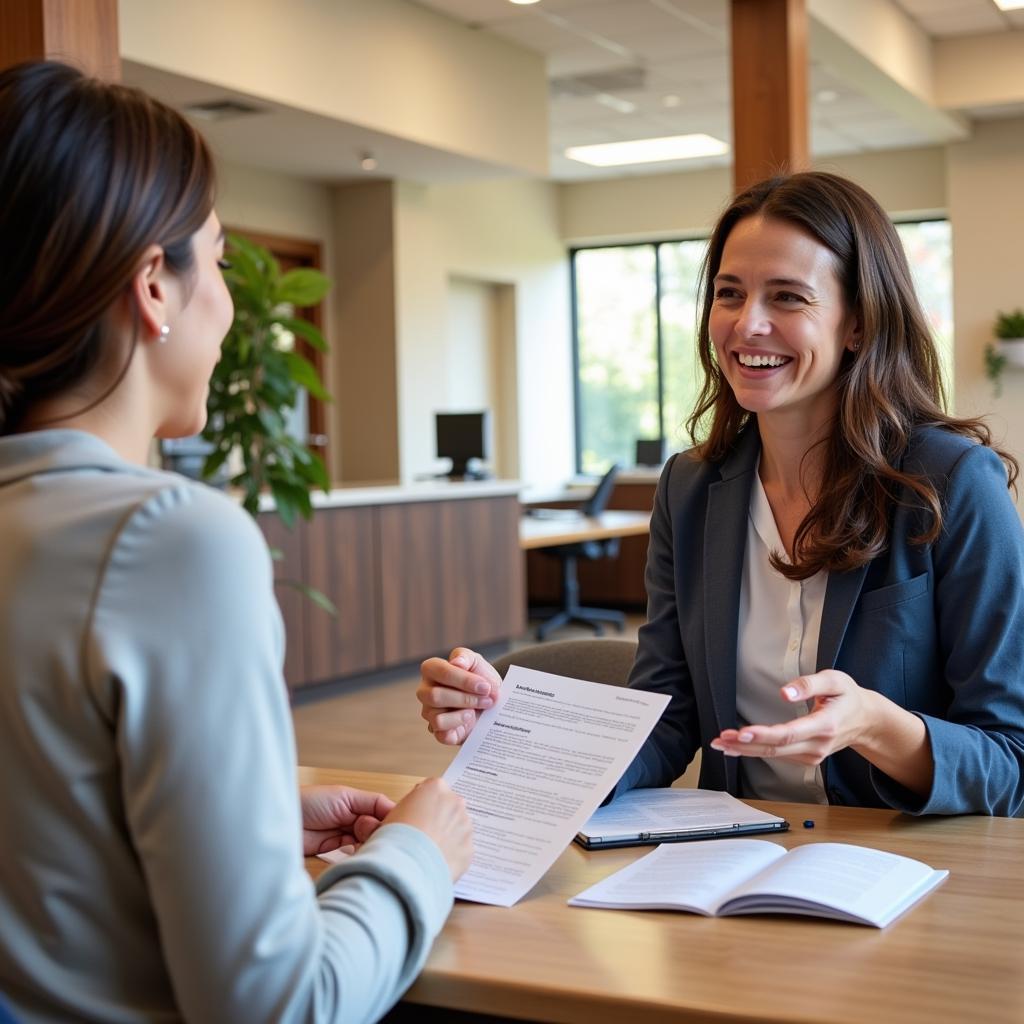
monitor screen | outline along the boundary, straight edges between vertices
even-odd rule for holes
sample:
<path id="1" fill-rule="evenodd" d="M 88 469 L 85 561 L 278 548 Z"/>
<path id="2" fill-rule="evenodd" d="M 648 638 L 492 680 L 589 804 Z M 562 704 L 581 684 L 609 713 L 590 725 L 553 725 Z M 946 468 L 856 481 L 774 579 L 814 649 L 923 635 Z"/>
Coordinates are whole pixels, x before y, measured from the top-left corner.
<path id="1" fill-rule="evenodd" d="M 437 457 L 452 459 L 452 475 L 465 475 L 468 461 L 472 459 L 486 460 L 488 456 L 487 444 L 488 416 L 487 411 L 460 413 L 436 413 Z"/>

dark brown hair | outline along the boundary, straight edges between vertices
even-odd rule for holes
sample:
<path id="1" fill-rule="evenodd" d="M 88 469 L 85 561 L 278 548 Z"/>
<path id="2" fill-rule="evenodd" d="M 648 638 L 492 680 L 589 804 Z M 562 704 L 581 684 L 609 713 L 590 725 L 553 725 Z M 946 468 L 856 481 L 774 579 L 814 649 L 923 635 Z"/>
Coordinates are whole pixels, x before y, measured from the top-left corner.
<path id="1" fill-rule="evenodd" d="M 838 176 L 816 171 L 769 178 L 735 197 L 715 226 L 702 270 L 702 292 L 697 343 L 705 378 L 696 406 L 687 424 L 698 458 L 717 462 L 726 456 L 752 415 L 739 405 L 715 358 L 708 326 L 725 243 L 736 224 L 755 214 L 793 224 L 830 250 L 848 310 L 857 316 L 863 334 L 857 352 L 844 352 L 836 384 L 839 396 L 837 421 L 823 445 L 823 467 L 820 490 L 794 537 L 793 565 L 773 557 L 774 567 L 791 579 L 805 579 L 821 570 L 849 571 L 873 559 L 887 547 L 891 515 L 897 502 L 910 500 L 925 511 L 924 526 L 913 542 L 932 543 L 942 531 L 942 509 L 935 485 L 926 477 L 902 471 L 901 461 L 915 427 L 937 425 L 993 448 L 991 434 L 984 421 L 948 416 L 938 355 L 914 288 L 903 246 L 889 217 L 864 189 Z M 1014 457 L 996 447 L 1007 468 L 1011 487 L 1019 469 Z"/>
<path id="2" fill-rule="evenodd" d="M 180 114 L 136 89 L 100 82 L 58 62 L 35 62 L 13 66 L 0 74 L 0 434 L 16 431 L 19 420 L 34 402 L 60 394 L 86 380 L 107 355 L 106 313 L 129 286 L 148 245 L 162 246 L 167 267 L 182 275 L 193 269 L 192 237 L 207 219 L 213 206 L 215 175 L 211 155 L 201 136 Z M 113 389 L 127 370 L 130 352 L 116 381 L 94 405 Z"/>

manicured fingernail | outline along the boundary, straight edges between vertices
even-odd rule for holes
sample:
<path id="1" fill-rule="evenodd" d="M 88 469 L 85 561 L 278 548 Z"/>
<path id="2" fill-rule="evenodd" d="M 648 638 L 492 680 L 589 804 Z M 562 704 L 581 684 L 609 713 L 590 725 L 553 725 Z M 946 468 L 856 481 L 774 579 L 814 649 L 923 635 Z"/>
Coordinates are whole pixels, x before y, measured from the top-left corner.
<path id="1" fill-rule="evenodd" d="M 467 711 L 469 710 L 463 712 L 462 716 L 463 720 L 468 724 L 473 722 L 475 718 L 475 715 L 473 711 Z"/>
<path id="2" fill-rule="evenodd" d="M 459 655 L 451 660 L 452 665 L 453 664 L 464 668 L 468 668 L 469 664 L 469 659 L 463 655 Z"/>
<path id="3" fill-rule="evenodd" d="M 350 855 L 354 854 L 356 849 L 354 845 L 344 845 L 338 848 L 338 852 Z"/>
<path id="4" fill-rule="evenodd" d="M 478 694 L 490 694 L 490 685 L 485 681 L 480 681 L 475 684 L 474 688 L 474 692 Z"/>
<path id="5" fill-rule="evenodd" d="M 749 743 L 753 741 L 754 737 L 752 733 L 748 732 L 740 732 L 738 736 L 739 742 L 744 743 Z"/>
<path id="6" fill-rule="evenodd" d="M 786 686 L 783 691 L 787 698 L 791 700 L 796 700 L 799 696 L 798 690 L 792 686 Z"/>
<path id="7" fill-rule="evenodd" d="M 713 739 L 710 743 L 712 749 L 720 751 L 724 749 L 721 741 L 717 739 Z"/>
<path id="8" fill-rule="evenodd" d="M 733 750 L 723 750 L 724 755 L 728 757 L 740 757 L 740 752 Z"/>
<path id="9" fill-rule="evenodd" d="M 485 709 L 489 708 L 493 706 L 494 702 L 491 698 L 487 697 L 478 700 L 476 706 L 481 709 Z"/>

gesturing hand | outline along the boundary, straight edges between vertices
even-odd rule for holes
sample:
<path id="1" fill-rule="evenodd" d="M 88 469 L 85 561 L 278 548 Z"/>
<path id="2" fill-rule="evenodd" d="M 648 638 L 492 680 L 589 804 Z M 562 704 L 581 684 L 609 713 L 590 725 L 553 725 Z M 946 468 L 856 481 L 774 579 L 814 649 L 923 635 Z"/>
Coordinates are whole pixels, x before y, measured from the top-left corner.
<path id="1" fill-rule="evenodd" d="M 446 745 L 459 745 L 466 739 L 476 723 L 479 712 L 493 706 L 497 698 L 502 679 L 488 661 L 474 651 L 464 648 L 455 648 L 447 660 L 435 657 L 425 660 L 421 666 L 421 680 L 415 695 L 422 705 L 421 715 L 437 741 Z"/>
<path id="2" fill-rule="evenodd" d="M 395 802 L 383 795 L 350 788 L 345 786 L 317 785 L 302 787 L 299 792 L 303 823 L 303 852 L 306 857 L 335 850 L 343 846 L 357 847 L 367 840 L 395 806 Z"/>
<path id="3" fill-rule="evenodd" d="M 813 701 L 809 713 L 788 721 L 772 725 L 750 725 L 739 730 L 727 729 L 711 742 L 711 747 L 729 756 L 774 757 L 807 765 L 816 765 L 836 751 L 865 742 L 878 714 L 878 700 L 885 700 L 874 692 L 863 689 L 847 674 L 833 669 L 795 678 L 780 689 L 782 700 L 792 704 Z"/>

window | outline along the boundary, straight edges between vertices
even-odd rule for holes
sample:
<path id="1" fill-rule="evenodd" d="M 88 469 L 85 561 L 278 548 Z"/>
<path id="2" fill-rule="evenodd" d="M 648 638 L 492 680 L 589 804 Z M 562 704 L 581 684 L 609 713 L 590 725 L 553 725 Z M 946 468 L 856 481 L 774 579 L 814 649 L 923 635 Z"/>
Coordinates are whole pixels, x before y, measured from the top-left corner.
<path id="1" fill-rule="evenodd" d="M 599 476 L 614 462 L 632 466 L 636 439 L 666 437 L 671 451 L 689 445 L 685 424 L 695 404 L 700 379 L 695 340 L 700 266 L 708 240 L 698 239 L 577 249 L 571 252 L 575 335 L 577 472 Z M 915 283 L 939 349 L 948 389 L 952 380 L 952 313 L 951 234 L 948 220 L 929 220 L 896 224 L 906 249 Z"/>
<path id="2" fill-rule="evenodd" d="M 672 445 L 681 445 L 685 439 L 684 423 L 696 395 L 697 380 L 694 336 L 698 271 L 707 241 L 699 240 L 582 249 L 572 252 L 575 329 L 577 472 L 599 475 L 614 462 L 632 466 L 636 439 L 666 437 Z"/>

